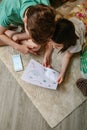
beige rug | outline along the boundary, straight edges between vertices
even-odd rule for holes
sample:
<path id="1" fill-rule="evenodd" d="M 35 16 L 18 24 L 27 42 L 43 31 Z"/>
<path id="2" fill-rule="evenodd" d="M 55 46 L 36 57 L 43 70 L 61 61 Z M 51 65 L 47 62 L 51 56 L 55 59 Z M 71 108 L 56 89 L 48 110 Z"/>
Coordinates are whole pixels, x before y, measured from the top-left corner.
<path id="1" fill-rule="evenodd" d="M 41 114 L 45 120 L 46 120 L 50 127 L 54 127 L 57 125 L 65 118 L 74 110 L 87 99 L 82 95 L 82 94 L 78 88 L 76 87 L 75 82 L 80 76 L 79 65 L 79 55 L 76 56 L 72 61 L 72 65 L 69 69 L 66 76 L 65 81 L 56 91 L 42 88 L 26 83 L 25 82 L 21 80 L 21 78 L 23 71 L 21 72 L 15 72 L 13 68 L 12 61 L 12 57 L 11 57 L 13 53 L 17 53 L 12 51 L 12 48 L 8 47 L 1 47 L 0 50 L 0 58 L 2 61 L 6 66 L 14 77 L 18 82 L 20 86 L 20 88 L 21 86 L 29 98 Z M 61 58 L 61 56 L 58 56 L 58 54 L 56 50 L 55 51 L 52 58 L 53 58 L 53 62 L 52 65 L 56 70 L 60 70 L 61 62 L 60 64 Z M 30 60 L 32 58 L 41 62 L 42 62 L 42 57 L 37 57 L 30 55 L 22 55 L 22 59 L 24 67 L 25 68 Z"/>

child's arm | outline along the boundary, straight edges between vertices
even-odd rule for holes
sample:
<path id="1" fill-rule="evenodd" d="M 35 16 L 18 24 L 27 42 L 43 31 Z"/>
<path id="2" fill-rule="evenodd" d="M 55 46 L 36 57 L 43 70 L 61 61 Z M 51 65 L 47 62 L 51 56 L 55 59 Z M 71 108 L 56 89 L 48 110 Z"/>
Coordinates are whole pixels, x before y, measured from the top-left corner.
<path id="1" fill-rule="evenodd" d="M 73 54 L 73 53 L 68 52 L 70 51 L 66 51 L 63 58 L 62 62 L 62 66 L 60 74 L 57 80 L 59 84 L 63 82 L 63 81 L 65 74 L 66 71 L 71 58 Z"/>
<path id="2" fill-rule="evenodd" d="M 50 61 L 51 63 L 50 59 L 51 61 L 51 57 L 53 50 L 53 48 L 51 44 L 49 42 L 46 46 L 46 49 L 43 61 L 43 65 L 46 67 L 50 67 Z"/>
<path id="3" fill-rule="evenodd" d="M 2 34 L 1 36 L 0 34 L 0 40 L 2 41 L 3 45 L 8 45 L 19 51 L 24 54 L 25 54 L 29 53 L 29 49 L 27 45 L 22 45 L 17 43 L 13 41 L 8 37 L 6 35 Z M 0 45 L 1 45 L 1 44 L 0 43 Z"/>
<path id="4" fill-rule="evenodd" d="M 14 41 L 17 41 L 26 40 L 30 38 L 28 34 L 26 32 L 22 33 L 17 31 L 10 30 L 6 30 L 5 32 L 5 36 L 6 35 Z"/>
<path id="5" fill-rule="evenodd" d="M 2 35 L 6 30 L 6 28 L 5 28 L 0 25 L 0 35 Z M 6 45 L 0 38 L 0 46 L 2 46 Z"/>
<path id="6" fill-rule="evenodd" d="M 7 29 L 8 28 L 2 27 L 0 24 L 0 35 L 4 33 Z"/>
<path id="7" fill-rule="evenodd" d="M 37 55 L 37 52 L 36 52 L 32 50 L 32 46 L 33 40 L 32 42 L 30 41 L 29 43 L 29 40 L 23 40 L 22 39 L 21 44 L 26 45 L 29 49 L 29 53 L 36 55 Z"/>
<path id="8" fill-rule="evenodd" d="M 12 40 L 16 41 L 25 40 L 29 39 L 30 37 L 25 31 L 24 33 L 20 33 L 16 34 L 13 35 Z"/>
<path id="9" fill-rule="evenodd" d="M 12 36 L 18 33 L 17 32 L 12 30 L 7 30 L 3 33 L 10 38 L 14 37 Z"/>
<path id="10" fill-rule="evenodd" d="M 5 31 L 8 29 L 1 26 L 0 27 L 0 45 L 7 45 L 11 46 L 15 49 L 21 52 L 21 53 L 25 54 L 29 53 L 29 49 L 27 45 L 21 45 L 12 40 L 7 36 L 5 35 Z"/>

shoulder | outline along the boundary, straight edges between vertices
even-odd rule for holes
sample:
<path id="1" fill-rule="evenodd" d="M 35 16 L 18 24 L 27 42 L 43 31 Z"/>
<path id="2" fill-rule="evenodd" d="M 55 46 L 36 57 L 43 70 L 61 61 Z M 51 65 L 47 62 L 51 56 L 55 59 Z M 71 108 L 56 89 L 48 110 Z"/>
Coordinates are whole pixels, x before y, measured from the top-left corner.
<path id="1" fill-rule="evenodd" d="M 75 28 L 75 32 L 78 37 L 79 37 L 83 34 L 81 33 L 85 34 L 86 32 L 86 28 L 82 20 L 79 19 L 75 17 L 69 18 L 69 20 L 74 24 Z"/>
<path id="2" fill-rule="evenodd" d="M 69 47 L 68 50 L 70 53 L 77 53 L 81 51 L 82 49 L 82 44 L 81 46 L 80 42 L 78 38 L 76 45 L 74 46 Z"/>
<path id="3" fill-rule="evenodd" d="M 75 27 L 75 32 L 78 37 L 77 42 L 78 43 L 74 46 L 70 48 L 74 48 L 69 50 L 74 50 L 75 53 L 78 52 L 82 50 L 82 46 L 85 40 L 86 28 L 83 22 L 79 19 L 75 17 L 73 17 L 68 20 L 72 21 Z"/>

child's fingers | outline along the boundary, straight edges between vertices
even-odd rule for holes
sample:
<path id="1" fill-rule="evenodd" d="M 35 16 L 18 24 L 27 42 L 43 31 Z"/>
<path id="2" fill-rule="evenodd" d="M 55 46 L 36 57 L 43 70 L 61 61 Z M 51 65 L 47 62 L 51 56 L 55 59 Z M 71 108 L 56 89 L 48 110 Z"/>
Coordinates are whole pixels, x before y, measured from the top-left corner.
<path id="1" fill-rule="evenodd" d="M 58 84 L 60 84 L 64 81 L 63 80 L 61 77 L 57 79 Z"/>
<path id="2" fill-rule="evenodd" d="M 47 62 L 46 67 L 50 67 L 49 68 L 52 66 L 48 63 Z"/>
<path id="3" fill-rule="evenodd" d="M 35 52 L 30 49 L 28 49 L 28 52 L 33 54 L 36 55 L 37 55 L 37 52 Z"/>
<path id="4" fill-rule="evenodd" d="M 42 64 L 44 65 L 42 66 L 49 67 L 50 69 L 50 64 L 47 62 Z"/>
<path id="5" fill-rule="evenodd" d="M 42 65 L 46 67 L 46 63 L 43 62 Z"/>

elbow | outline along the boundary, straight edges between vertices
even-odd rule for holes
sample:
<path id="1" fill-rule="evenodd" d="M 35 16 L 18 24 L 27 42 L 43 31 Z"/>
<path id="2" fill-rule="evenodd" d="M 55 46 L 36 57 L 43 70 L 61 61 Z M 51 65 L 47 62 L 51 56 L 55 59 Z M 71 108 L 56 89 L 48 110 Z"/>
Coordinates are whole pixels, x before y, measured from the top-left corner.
<path id="1" fill-rule="evenodd" d="M 0 35 L 4 34 L 7 29 L 1 26 L 0 27 Z"/>

